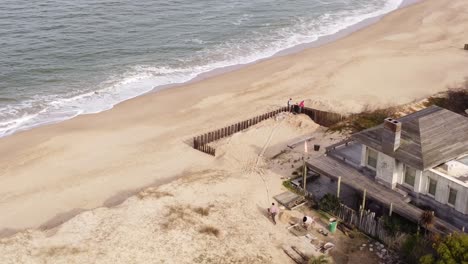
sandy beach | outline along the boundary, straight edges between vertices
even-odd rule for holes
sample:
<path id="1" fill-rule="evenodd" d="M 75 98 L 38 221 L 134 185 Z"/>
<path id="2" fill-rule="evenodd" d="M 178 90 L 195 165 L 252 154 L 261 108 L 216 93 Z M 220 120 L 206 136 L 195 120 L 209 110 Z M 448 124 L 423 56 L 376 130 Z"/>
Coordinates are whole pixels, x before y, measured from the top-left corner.
<path id="1" fill-rule="evenodd" d="M 222 255 L 232 254 L 233 263 L 287 263 L 278 246 L 289 238 L 279 231 L 265 218 L 259 217 L 259 209 L 267 206 L 271 197 L 281 191 L 281 171 L 271 171 L 267 161 L 257 158 L 263 147 L 272 153 L 298 137 L 318 132 L 317 141 L 325 145 L 338 138 L 327 135 L 312 122 L 289 117 L 285 121 L 275 120 L 243 133 L 220 146 L 221 153 L 215 158 L 194 150 L 190 145 L 191 137 L 285 105 L 290 96 L 295 101 L 305 100 L 307 106 L 344 113 L 355 112 L 367 106 L 378 107 L 408 103 L 463 83 L 468 75 L 468 53 L 462 49 L 468 38 L 468 2 L 461 0 L 427 0 L 391 13 L 375 24 L 329 44 L 285 56 L 272 58 L 240 69 L 185 85 L 142 96 L 122 103 L 110 110 L 97 114 L 81 116 L 61 123 L 37 128 L 0 139 L 0 235 L 7 238 L 0 240 L 0 255 L 9 256 L 11 263 L 36 263 L 54 256 L 57 263 L 109 262 L 134 263 L 158 263 L 177 255 L 179 262 L 189 263 L 199 256 L 200 263 L 207 262 L 206 257 L 219 264 Z M 221 227 L 221 239 L 197 231 L 207 225 Z M 190 208 L 212 206 L 210 216 L 203 217 Z M 180 221 L 164 230 L 165 224 L 174 212 Z M 266 194 L 264 178 L 269 189 Z M 206 249 L 208 255 L 198 254 Z M 184 223 L 186 216 L 190 224 Z"/>

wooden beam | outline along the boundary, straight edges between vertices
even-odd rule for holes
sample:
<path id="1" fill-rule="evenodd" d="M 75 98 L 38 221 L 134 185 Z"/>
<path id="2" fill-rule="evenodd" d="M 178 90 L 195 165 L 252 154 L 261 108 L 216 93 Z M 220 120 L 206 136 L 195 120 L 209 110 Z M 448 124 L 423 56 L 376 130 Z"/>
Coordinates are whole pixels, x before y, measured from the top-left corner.
<path id="1" fill-rule="evenodd" d="M 340 196 L 341 181 L 341 176 L 339 176 L 337 183 L 337 198 L 341 197 Z"/>
<path id="2" fill-rule="evenodd" d="M 302 160 L 304 161 L 303 164 L 304 168 L 303 175 L 304 193 L 306 196 L 307 194 L 307 167 L 305 161 L 305 159 Z"/>
<path id="3" fill-rule="evenodd" d="M 366 189 L 364 189 L 363 193 L 362 208 L 364 210 L 365 210 L 365 206 L 366 196 Z"/>

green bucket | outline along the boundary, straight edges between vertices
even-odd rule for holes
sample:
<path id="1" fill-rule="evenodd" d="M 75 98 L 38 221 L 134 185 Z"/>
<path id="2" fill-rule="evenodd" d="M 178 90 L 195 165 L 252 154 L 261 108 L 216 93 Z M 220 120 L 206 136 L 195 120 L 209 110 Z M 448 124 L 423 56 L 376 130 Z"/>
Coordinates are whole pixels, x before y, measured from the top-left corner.
<path id="1" fill-rule="evenodd" d="M 333 219 L 330 219 L 329 226 L 329 230 L 332 234 L 333 233 L 336 231 L 338 221 L 336 219 L 332 218 Z"/>

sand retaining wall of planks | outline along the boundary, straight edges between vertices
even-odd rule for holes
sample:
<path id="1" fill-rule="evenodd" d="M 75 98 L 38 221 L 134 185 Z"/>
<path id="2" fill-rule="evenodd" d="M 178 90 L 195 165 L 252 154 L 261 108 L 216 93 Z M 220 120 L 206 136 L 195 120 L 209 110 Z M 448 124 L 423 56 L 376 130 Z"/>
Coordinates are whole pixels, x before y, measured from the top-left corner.
<path id="1" fill-rule="evenodd" d="M 342 121 L 345 117 L 340 114 L 324 111 L 306 107 L 302 108 L 295 106 L 291 107 L 282 107 L 278 109 L 234 124 L 197 136 L 193 138 L 193 148 L 207 154 L 214 156 L 216 155 L 216 149 L 208 145 L 210 143 L 229 136 L 235 133 L 242 131 L 267 119 L 274 117 L 280 113 L 285 112 L 303 113 L 308 116 L 319 125 L 327 127 Z"/>

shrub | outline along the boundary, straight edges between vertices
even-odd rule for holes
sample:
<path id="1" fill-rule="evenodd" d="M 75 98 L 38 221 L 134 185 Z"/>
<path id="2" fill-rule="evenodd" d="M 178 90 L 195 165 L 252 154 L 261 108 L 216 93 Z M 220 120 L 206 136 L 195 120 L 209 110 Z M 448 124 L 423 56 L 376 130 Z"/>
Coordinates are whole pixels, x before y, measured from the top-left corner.
<path id="1" fill-rule="evenodd" d="M 433 248 L 435 252 L 423 256 L 419 258 L 419 262 L 425 264 L 441 263 L 442 264 L 468 263 L 468 234 L 462 233 L 456 233 L 447 236 L 444 238 L 437 241 L 433 244 Z"/>
<path id="2" fill-rule="evenodd" d="M 329 262 L 328 258 L 324 255 L 320 255 L 322 256 L 315 257 L 311 257 L 308 261 L 307 263 L 310 264 L 328 264 Z"/>
<path id="3" fill-rule="evenodd" d="M 467 115 L 465 111 L 468 107 L 468 82 L 464 87 L 456 89 L 452 89 L 443 95 L 439 96 L 435 96 L 429 97 L 425 105 L 426 106 L 436 105 L 440 107 L 444 108 L 457 113 Z"/>
<path id="4" fill-rule="evenodd" d="M 204 226 L 206 227 L 202 227 L 199 231 L 201 233 L 216 236 L 214 237 L 219 237 L 220 233 L 220 230 L 218 228 L 210 226 Z"/>
<path id="5" fill-rule="evenodd" d="M 403 244 L 401 250 L 401 252 L 404 258 L 407 263 L 418 263 L 421 257 L 425 255 L 430 252 L 431 252 L 431 248 L 430 246 L 431 242 L 423 237 L 417 234 L 415 235 L 409 236 Z"/>
<path id="6" fill-rule="evenodd" d="M 425 230 L 426 235 L 427 234 L 427 230 L 434 225 L 435 219 L 434 212 L 429 210 L 424 210 L 420 217 L 420 223 L 424 226 Z"/>
<path id="7" fill-rule="evenodd" d="M 195 207 L 197 208 L 193 208 L 192 210 L 197 213 L 203 216 L 208 216 L 209 214 L 210 208 L 208 207 L 205 208 L 201 207 Z"/>
<path id="8" fill-rule="evenodd" d="M 333 212 L 340 207 L 340 200 L 335 195 L 327 193 L 327 194 L 323 196 L 320 200 L 319 205 L 320 210 L 326 211 L 329 212 Z"/>
<path id="9" fill-rule="evenodd" d="M 410 234 L 415 234 L 417 231 L 417 225 L 414 223 L 394 213 L 391 217 L 387 216 L 383 216 L 385 230 L 391 235 L 394 236 L 398 233 L 400 232 Z"/>
<path id="10" fill-rule="evenodd" d="M 385 118 L 390 117 L 397 117 L 397 109 L 392 107 L 388 108 L 384 108 L 371 110 L 370 108 L 366 107 L 362 112 L 349 116 L 347 119 L 330 127 L 329 130 L 332 131 L 346 131 L 354 133 L 376 126 L 382 124 Z"/>

